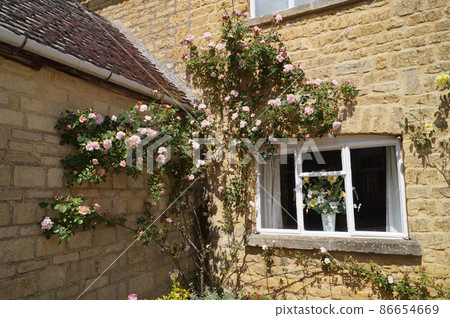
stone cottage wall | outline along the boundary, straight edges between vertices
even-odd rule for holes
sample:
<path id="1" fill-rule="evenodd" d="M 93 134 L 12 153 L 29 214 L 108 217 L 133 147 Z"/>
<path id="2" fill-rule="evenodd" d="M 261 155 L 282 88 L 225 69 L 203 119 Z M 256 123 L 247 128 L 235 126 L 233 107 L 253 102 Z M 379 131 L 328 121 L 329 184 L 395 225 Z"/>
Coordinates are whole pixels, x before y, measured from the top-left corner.
<path id="1" fill-rule="evenodd" d="M 97 202 L 116 216 L 122 216 L 134 220 L 142 210 L 147 193 L 144 178 L 135 181 L 124 176 L 110 176 L 107 183 L 91 186 L 83 186 L 69 190 L 64 187 L 62 166 L 59 160 L 71 151 L 68 147 L 59 145 L 59 136 L 54 126 L 60 114 L 67 109 L 73 110 L 91 107 L 104 114 L 116 114 L 134 104 L 136 100 L 47 67 L 36 71 L 0 56 L 0 299 L 74 299 L 128 247 L 133 241 L 129 231 L 121 228 L 108 228 L 100 226 L 94 231 L 78 232 L 70 241 L 59 247 L 57 237 L 47 241 L 42 235 L 38 223 L 47 212 L 38 206 L 39 202 L 56 195 L 81 193 L 91 202 Z M 89 290 L 82 299 L 125 299 L 129 293 L 138 293 L 141 297 L 154 298 L 166 291 L 170 284 L 168 274 L 173 268 L 171 261 L 162 255 L 155 245 L 144 246 L 136 242 Z"/>
<path id="2" fill-rule="evenodd" d="M 397 135 L 401 133 L 397 122 L 401 120 L 402 114 L 412 109 L 421 109 L 434 121 L 434 114 L 440 105 L 442 93 L 436 90 L 434 79 L 444 68 L 449 68 L 450 29 L 448 0 L 436 0 L 322 1 L 318 0 L 319 4 L 329 3 L 333 6 L 313 11 L 298 12 L 289 18 L 290 10 L 285 13 L 279 30 L 281 38 L 295 63 L 302 63 L 309 78 L 335 78 L 340 81 L 351 80 L 362 90 L 351 115 L 345 117 L 342 134 L 384 134 Z M 419 241 L 422 247 L 421 257 L 389 255 L 385 256 L 369 253 L 356 254 L 364 261 L 375 260 L 394 273 L 405 270 L 411 265 L 426 265 L 430 274 L 447 278 L 450 272 L 449 257 L 450 194 L 448 184 L 437 170 L 429 168 L 423 169 L 422 161 L 413 153 L 411 144 L 407 136 L 403 136 L 403 155 L 405 171 L 408 223 L 410 238 Z M 120 20 L 161 60 L 182 74 L 183 68 L 180 56 L 188 50 L 179 44 L 179 40 L 192 33 L 201 42 L 202 33 L 209 31 L 217 39 L 220 25 L 221 8 L 225 6 L 230 11 L 233 2 L 237 10 L 249 9 L 249 0 L 229 1 L 197 0 L 150 1 L 130 0 L 103 9 L 98 12 L 110 20 Z M 365 292 L 344 293 L 338 283 L 336 288 L 324 282 L 316 283 L 311 279 L 303 281 L 305 292 L 294 286 L 282 296 L 289 298 L 302 297 L 313 298 L 369 298 Z M 260 249 L 247 247 L 247 261 L 252 265 L 246 275 L 240 276 L 243 282 L 260 282 L 264 275 L 264 267 Z M 275 260 L 275 265 L 281 264 L 288 269 L 295 266 L 281 257 Z M 265 25 L 266 19 L 252 19 L 249 24 Z"/>

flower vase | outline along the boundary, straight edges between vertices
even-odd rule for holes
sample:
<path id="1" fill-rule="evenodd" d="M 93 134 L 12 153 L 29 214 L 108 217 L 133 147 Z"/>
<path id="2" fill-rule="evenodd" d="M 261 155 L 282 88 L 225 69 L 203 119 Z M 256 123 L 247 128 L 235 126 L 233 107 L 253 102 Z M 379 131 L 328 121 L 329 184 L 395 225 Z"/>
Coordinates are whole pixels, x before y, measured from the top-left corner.
<path id="1" fill-rule="evenodd" d="M 322 214 L 321 215 L 323 228 L 323 232 L 324 231 L 330 232 L 335 231 L 336 215 L 336 213 L 324 213 Z"/>

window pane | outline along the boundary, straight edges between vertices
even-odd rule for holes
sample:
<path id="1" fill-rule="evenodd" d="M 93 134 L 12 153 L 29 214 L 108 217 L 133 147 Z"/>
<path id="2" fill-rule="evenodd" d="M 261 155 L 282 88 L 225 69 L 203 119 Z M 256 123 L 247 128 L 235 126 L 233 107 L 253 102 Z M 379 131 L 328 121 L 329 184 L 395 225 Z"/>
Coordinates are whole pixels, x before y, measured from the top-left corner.
<path id="1" fill-rule="evenodd" d="M 302 178 L 303 182 L 303 187 L 302 191 L 303 199 L 303 210 L 305 230 L 312 231 L 347 231 L 346 217 L 345 214 L 346 210 L 345 199 L 345 186 L 343 177 L 335 176 L 330 176 L 326 177 L 306 177 Z M 327 229 L 327 222 L 326 220 L 329 215 L 334 219 L 334 225 Z"/>
<path id="2" fill-rule="evenodd" d="M 297 6 L 304 4 L 309 3 L 315 0 L 294 0 L 294 5 Z"/>
<path id="3" fill-rule="evenodd" d="M 259 178 L 260 186 L 260 203 L 261 225 L 262 229 L 297 229 L 297 219 L 295 201 L 295 182 L 294 159 L 294 155 L 291 154 L 284 158 L 280 158 L 280 155 L 275 155 L 264 165 L 260 165 L 260 174 Z"/>
<path id="4" fill-rule="evenodd" d="M 331 171 L 342 171 L 341 154 L 341 150 L 334 150 L 332 151 L 326 151 L 314 152 L 316 153 L 310 152 L 302 153 L 302 172 L 308 172 Z"/>
<path id="5" fill-rule="evenodd" d="M 283 224 L 283 228 L 288 229 L 298 229 L 297 218 L 295 196 L 295 177 L 294 154 L 289 154 L 287 155 L 281 156 L 280 165 L 280 172 L 281 200 L 281 204 L 283 208 L 282 217 Z M 283 161 L 283 157 L 288 157 L 286 158 Z M 282 163 L 286 162 L 286 164 Z"/>
<path id="6" fill-rule="evenodd" d="M 282 10 L 286 9 L 289 7 L 288 0 L 255 0 L 255 15 L 256 17 L 264 15 L 269 14 Z"/>
<path id="7" fill-rule="evenodd" d="M 351 165 L 352 173 L 354 210 L 355 220 L 355 230 L 360 231 L 401 232 L 401 219 L 399 195 L 397 166 L 394 146 L 388 147 L 380 147 L 360 149 L 351 149 Z"/>

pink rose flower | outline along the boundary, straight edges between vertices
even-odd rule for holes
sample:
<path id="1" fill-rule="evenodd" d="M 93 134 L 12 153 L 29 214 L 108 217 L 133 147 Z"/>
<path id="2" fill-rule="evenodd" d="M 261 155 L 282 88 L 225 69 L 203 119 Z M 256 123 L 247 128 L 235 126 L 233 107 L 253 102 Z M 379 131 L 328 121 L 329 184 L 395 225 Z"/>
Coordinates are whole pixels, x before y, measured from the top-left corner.
<path id="1" fill-rule="evenodd" d="M 290 104 L 294 102 L 295 100 L 295 98 L 293 94 L 288 94 L 287 96 L 287 100 L 288 104 Z"/>
<path id="2" fill-rule="evenodd" d="M 158 152 L 160 154 L 167 153 L 168 151 L 166 147 L 159 147 Z"/>
<path id="3" fill-rule="evenodd" d="M 206 105 L 202 103 L 203 104 L 198 105 L 198 108 L 199 110 L 206 109 Z"/>
<path id="4" fill-rule="evenodd" d="M 92 162 L 94 165 L 98 164 L 98 159 L 94 158 L 93 160 L 92 158 Z"/>
<path id="5" fill-rule="evenodd" d="M 52 221 L 49 217 L 45 217 L 41 223 L 41 229 L 44 230 L 50 230 L 53 226 L 54 222 L 52 222 Z"/>
<path id="6" fill-rule="evenodd" d="M 234 120 L 238 118 L 238 113 L 233 113 L 231 118 L 233 119 L 231 120 Z"/>
<path id="7" fill-rule="evenodd" d="M 125 132 L 119 131 L 116 136 L 117 139 L 120 140 L 127 134 L 123 133 Z"/>
<path id="8" fill-rule="evenodd" d="M 195 163 L 196 167 L 197 168 L 198 168 L 203 165 L 205 165 L 205 161 L 203 160 L 199 160 L 201 159 L 197 160 L 196 165 Z"/>
<path id="9" fill-rule="evenodd" d="M 86 206 L 79 206 L 78 208 L 78 212 L 83 215 L 85 215 L 89 213 L 90 209 Z"/>
<path id="10" fill-rule="evenodd" d="M 261 120 L 257 119 L 255 122 L 255 126 L 259 126 L 261 124 Z"/>
<path id="11" fill-rule="evenodd" d="M 128 295 L 128 300 L 138 300 L 138 298 L 137 294 L 132 294 Z"/>
<path id="12" fill-rule="evenodd" d="M 319 85 L 322 83 L 322 80 L 317 78 L 317 79 L 314 80 L 314 84 Z"/>
<path id="13" fill-rule="evenodd" d="M 140 112 L 144 112 L 148 110 L 148 106 L 144 104 L 140 106 L 139 110 Z"/>
<path id="14" fill-rule="evenodd" d="M 96 119 L 96 117 L 97 117 L 95 113 L 89 113 L 88 116 L 89 119 Z"/>
<path id="15" fill-rule="evenodd" d="M 125 167 L 126 165 L 126 161 L 125 160 L 121 160 L 119 164 L 121 167 Z"/>
<path id="16" fill-rule="evenodd" d="M 294 66 L 291 64 L 287 64 L 285 65 L 284 66 L 284 72 L 288 72 L 294 70 Z"/>
<path id="17" fill-rule="evenodd" d="M 109 139 L 105 139 L 103 142 L 103 147 L 107 150 L 111 148 L 112 146 L 112 141 Z"/>
<path id="18" fill-rule="evenodd" d="M 208 40 L 211 39 L 212 34 L 209 32 L 205 32 L 203 36 L 204 38 L 204 39 Z"/>
<path id="19" fill-rule="evenodd" d="M 243 106 L 242 109 L 244 112 L 249 112 L 250 110 L 251 109 L 247 106 Z"/>
<path id="20" fill-rule="evenodd" d="M 332 126 L 333 130 L 338 130 L 341 126 L 341 122 L 336 121 L 332 123 Z"/>
<path id="21" fill-rule="evenodd" d="M 279 140 L 277 138 L 271 135 L 271 136 L 268 137 L 268 140 L 271 142 L 276 142 Z"/>
<path id="22" fill-rule="evenodd" d="M 140 127 L 142 128 L 138 128 L 137 130 L 141 135 L 145 135 L 147 132 L 147 128 L 146 128 Z"/>
<path id="23" fill-rule="evenodd" d="M 218 43 L 215 48 L 217 51 L 222 51 L 225 47 L 223 44 L 219 43 Z"/>
<path id="24" fill-rule="evenodd" d="M 94 209 L 96 210 L 100 209 L 100 205 L 97 203 L 94 204 Z"/>
<path id="25" fill-rule="evenodd" d="M 195 37 L 192 35 L 190 34 L 186 37 L 185 42 L 189 44 L 193 44 Z"/>
<path id="26" fill-rule="evenodd" d="M 105 169 L 99 169 L 98 172 L 99 175 L 102 176 L 105 174 Z"/>
<path id="27" fill-rule="evenodd" d="M 152 120 L 152 117 L 147 115 L 145 116 L 144 117 L 144 122 L 148 122 Z"/>
<path id="28" fill-rule="evenodd" d="M 126 140 L 127 143 L 133 148 L 134 148 L 141 142 L 141 138 L 140 137 L 136 135 L 133 135 L 127 139 Z"/>
<path id="29" fill-rule="evenodd" d="M 88 142 L 87 146 L 86 144 L 86 150 L 88 151 L 92 151 L 97 150 L 101 147 L 100 146 L 98 142 Z"/>
<path id="30" fill-rule="evenodd" d="M 161 154 L 157 156 L 156 161 L 160 163 L 164 163 L 166 160 L 167 159 L 166 156 L 165 156 Z"/>
<path id="31" fill-rule="evenodd" d="M 193 174 L 191 174 L 187 176 L 187 178 L 189 181 L 193 181 L 195 177 Z"/>
<path id="32" fill-rule="evenodd" d="M 168 223 L 172 223 L 174 221 L 172 219 L 168 217 L 167 219 L 166 217 L 165 221 Z"/>
<path id="33" fill-rule="evenodd" d="M 264 39 L 259 42 L 261 45 L 265 45 L 266 43 Z"/>
<path id="34" fill-rule="evenodd" d="M 214 78 L 218 75 L 214 72 L 213 72 L 209 75 Z"/>
<path id="35" fill-rule="evenodd" d="M 219 77 L 217 78 L 222 79 L 226 76 L 222 74 L 220 75 L 219 76 Z"/>
<path id="36" fill-rule="evenodd" d="M 116 120 L 117 122 L 117 116 L 113 115 L 111 118 L 111 121 L 115 122 Z"/>
<path id="37" fill-rule="evenodd" d="M 154 137 L 159 134 L 158 133 L 158 132 L 150 128 L 148 128 L 146 134 L 147 136 Z"/>
<path id="38" fill-rule="evenodd" d="M 203 120 L 201 123 L 201 127 L 204 127 L 202 128 L 210 126 L 211 122 L 207 120 Z"/>
<path id="39" fill-rule="evenodd" d="M 86 122 L 87 118 L 85 116 L 81 115 L 79 119 L 79 122 L 82 123 Z"/>
<path id="40" fill-rule="evenodd" d="M 252 30 L 255 34 L 259 34 L 261 32 L 261 28 L 257 27 L 259 26 L 254 26 L 252 29 Z"/>
<path id="41" fill-rule="evenodd" d="M 283 62 L 284 61 L 284 57 L 280 54 L 278 56 L 277 54 L 276 60 L 277 58 L 278 62 Z"/>
<path id="42" fill-rule="evenodd" d="M 240 124 L 240 128 L 243 128 L 247 126 L 247 122 L 245 121 L 241 121 Z"/>
<path id="43" fill-rule="evenodd" d="M 224 188 L 223 186 L 219 186 L 218 188 L 218 192 L 221 193 L 223 192 Z"/>
<path id="44" fill-rule="evenodd" d="M 230 92 L 230 94 L 231 96 L 238 97 L 239 93 L 237 91 L 233 90 Z"/>
<path id="45" fill-rule="evenodd" d="M 334 87 L 338 86 L 338 81 L 336 79 L 332 79 L 331 83 L 334 85 L 332 86 L 336 86 Z"/>
<path id="46" fill-rule="evenodd" d="M 305 109 L 304 113 L 307 115 L 311 115 L 314 111 L 315 110 L 311 107 L 305 107 Z"/>
<path id="47" fill-rule="evenodd" d="M 230 96 L 226 96 L 224 99 L 225 102 L 228 102 L 229 101 L 231 97 Z"/>
<path id="48" fill-rule="evenodd" d="M 274 19 L 276 24 L 280 23 L 283 19 L 281 15 L 279 14 L 274 13 L 273 16 Z"/>
<path id="49" fill-rule="evenodd" d="M 97 114 L 96 117 L 96 119 L 95 120 L 97 125 L 101 125 L 103 123 L 104 119 L 102 115 L 101 114 Z"/>
<path id="50" fill-rule="evenodd" d="M 269 100 L 267 104 L 269 105 L 280 106 L 281 104 L 281 100 L 278 98 L 274 100 Z"/>

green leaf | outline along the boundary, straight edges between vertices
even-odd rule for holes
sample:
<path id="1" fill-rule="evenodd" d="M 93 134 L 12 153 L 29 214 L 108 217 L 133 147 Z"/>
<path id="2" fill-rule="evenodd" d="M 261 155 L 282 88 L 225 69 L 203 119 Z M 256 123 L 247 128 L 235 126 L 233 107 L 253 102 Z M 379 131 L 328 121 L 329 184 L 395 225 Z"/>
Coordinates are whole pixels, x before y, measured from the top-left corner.
<path id="1" fill-rule="evenodd" d="M 45 208 L 50 204 L 45 202 L 44 202 L 40 202 L 39 205 L 41 208 Z"/>

